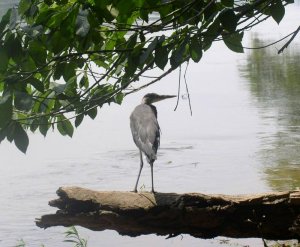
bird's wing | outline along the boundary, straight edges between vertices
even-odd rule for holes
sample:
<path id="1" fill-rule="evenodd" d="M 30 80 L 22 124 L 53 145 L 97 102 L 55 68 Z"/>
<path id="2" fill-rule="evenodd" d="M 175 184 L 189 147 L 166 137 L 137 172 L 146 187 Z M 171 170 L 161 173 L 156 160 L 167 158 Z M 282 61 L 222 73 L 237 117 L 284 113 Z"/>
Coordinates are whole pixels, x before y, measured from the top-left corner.
<path id="1" fill-rule="evenodd" d="M 156 109 L 148 105 L 144 104 L 137 106 L 133 112 L 130 117 L 130 125 L 133 137 L 135 143 L 138 147 L 146 156 L 148 161 L 152 162 L 156 159 L 156 155 L 160 142 L 160 130 L 159 125 L 157 121 L 156 114 Z"/>

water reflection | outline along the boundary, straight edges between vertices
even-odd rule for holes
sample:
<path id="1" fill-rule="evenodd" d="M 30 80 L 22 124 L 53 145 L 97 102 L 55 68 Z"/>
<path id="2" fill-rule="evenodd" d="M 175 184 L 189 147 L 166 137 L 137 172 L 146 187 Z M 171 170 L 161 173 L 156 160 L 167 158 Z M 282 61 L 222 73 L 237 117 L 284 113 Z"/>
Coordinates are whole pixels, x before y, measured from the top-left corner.
<path id="1" fill-rule="evenodd" d="M 239 67 L 239 72 L 247 81 L 262 118 L 264 129 L 258 134 L 261 141 L 261 148 L 258 154 L 264 167 L 263 171 L 269 184 L 275 189 L 292 189 L 300 187 L 300 86 L 300 44 L 294 41 L 283 54 L 278 55 L 274 45 L 266 49 L 255 50 L 251 50 L 244 61 Z M 251 47 L 260 47 L 273 41 L 261 41 L 255 33 L 251 38 Z M 282 44 L 276 46 L 281 49 Z"/>

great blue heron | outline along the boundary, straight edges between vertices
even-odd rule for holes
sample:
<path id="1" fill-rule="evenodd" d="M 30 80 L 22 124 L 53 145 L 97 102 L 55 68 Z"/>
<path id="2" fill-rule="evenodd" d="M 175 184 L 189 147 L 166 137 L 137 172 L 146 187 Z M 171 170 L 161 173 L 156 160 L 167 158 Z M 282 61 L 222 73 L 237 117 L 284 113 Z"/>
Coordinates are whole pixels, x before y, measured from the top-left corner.
<path id="1" fill-rule="evenodd" d="M 160 144 L 160 128 L 157 119 L 157 112 L 156 107 L 151 104 L 168 98 L 172 98 L 177 96 L 171 95 L 160 95 L 153 93 L 149 93 L 144 96 L 140 105 L 136 106 L 136 107 L 130 116 L 130 126 L 132 133 L 133 139 L 135 143 L 139 149 L 140 153 L 140 167 L 136 183 L 133 191 L 137 193 L 137 188 L 140 176 L 143 166 L 143 152 L 145 155 L 147 160 L 150 165 L 151 169 L 152 192 L 154 192 L 153 177 L 153 164 L 156 159 L 157 150 Z"/>

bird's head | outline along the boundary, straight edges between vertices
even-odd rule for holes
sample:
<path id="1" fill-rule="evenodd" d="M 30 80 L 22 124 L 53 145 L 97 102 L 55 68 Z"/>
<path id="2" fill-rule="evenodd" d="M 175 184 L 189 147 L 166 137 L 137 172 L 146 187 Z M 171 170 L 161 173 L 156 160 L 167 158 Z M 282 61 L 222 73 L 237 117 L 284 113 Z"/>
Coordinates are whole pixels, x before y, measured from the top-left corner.
<path id="1" fill-rule="evenodd" d="M 160 95 L 153 93 L 149 93 L 145 95 L 142 100 L 142 103 L 146 104 L 150 104 L 166 99 L 176 97 L 176 95 Z"/>

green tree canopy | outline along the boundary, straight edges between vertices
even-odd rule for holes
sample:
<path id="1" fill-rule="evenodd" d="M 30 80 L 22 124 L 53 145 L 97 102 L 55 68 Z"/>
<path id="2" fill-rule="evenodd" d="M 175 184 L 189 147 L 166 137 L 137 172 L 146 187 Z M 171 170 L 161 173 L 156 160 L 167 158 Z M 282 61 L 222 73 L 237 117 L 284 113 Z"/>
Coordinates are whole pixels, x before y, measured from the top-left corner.
<path id="1" fill-rule="evenodd" d="M 39 131 L 45 136 L 50 128 L 57 128 L 62 135 L 72 136 L 75 127 L 80 125 L 85 116 L 96 118 L 97 110 L 107 103 L 121 103 L 124 96 L 159 80 L 189 60 L 199 62 L 204 52 L 210 48 L 213 42 L 222 40 L 228 48 L 235 52 L 243 52 L 242 42 L 244 31 L 270 17 L 279 23 L 284 16 L 286 4 L 292 4 L 293 0 L 161 0 L 21 0 L 18 6 L 9 10 L 2 18 L 0 26 L 0 142 L 4 140 L 13 141 L 21 151 L 26 152 L 29 141 L 26 130 Z M 143 78 L 144 84 L 135 83 Z M 73 117 L 75 121 L 69 121 Z"/>

